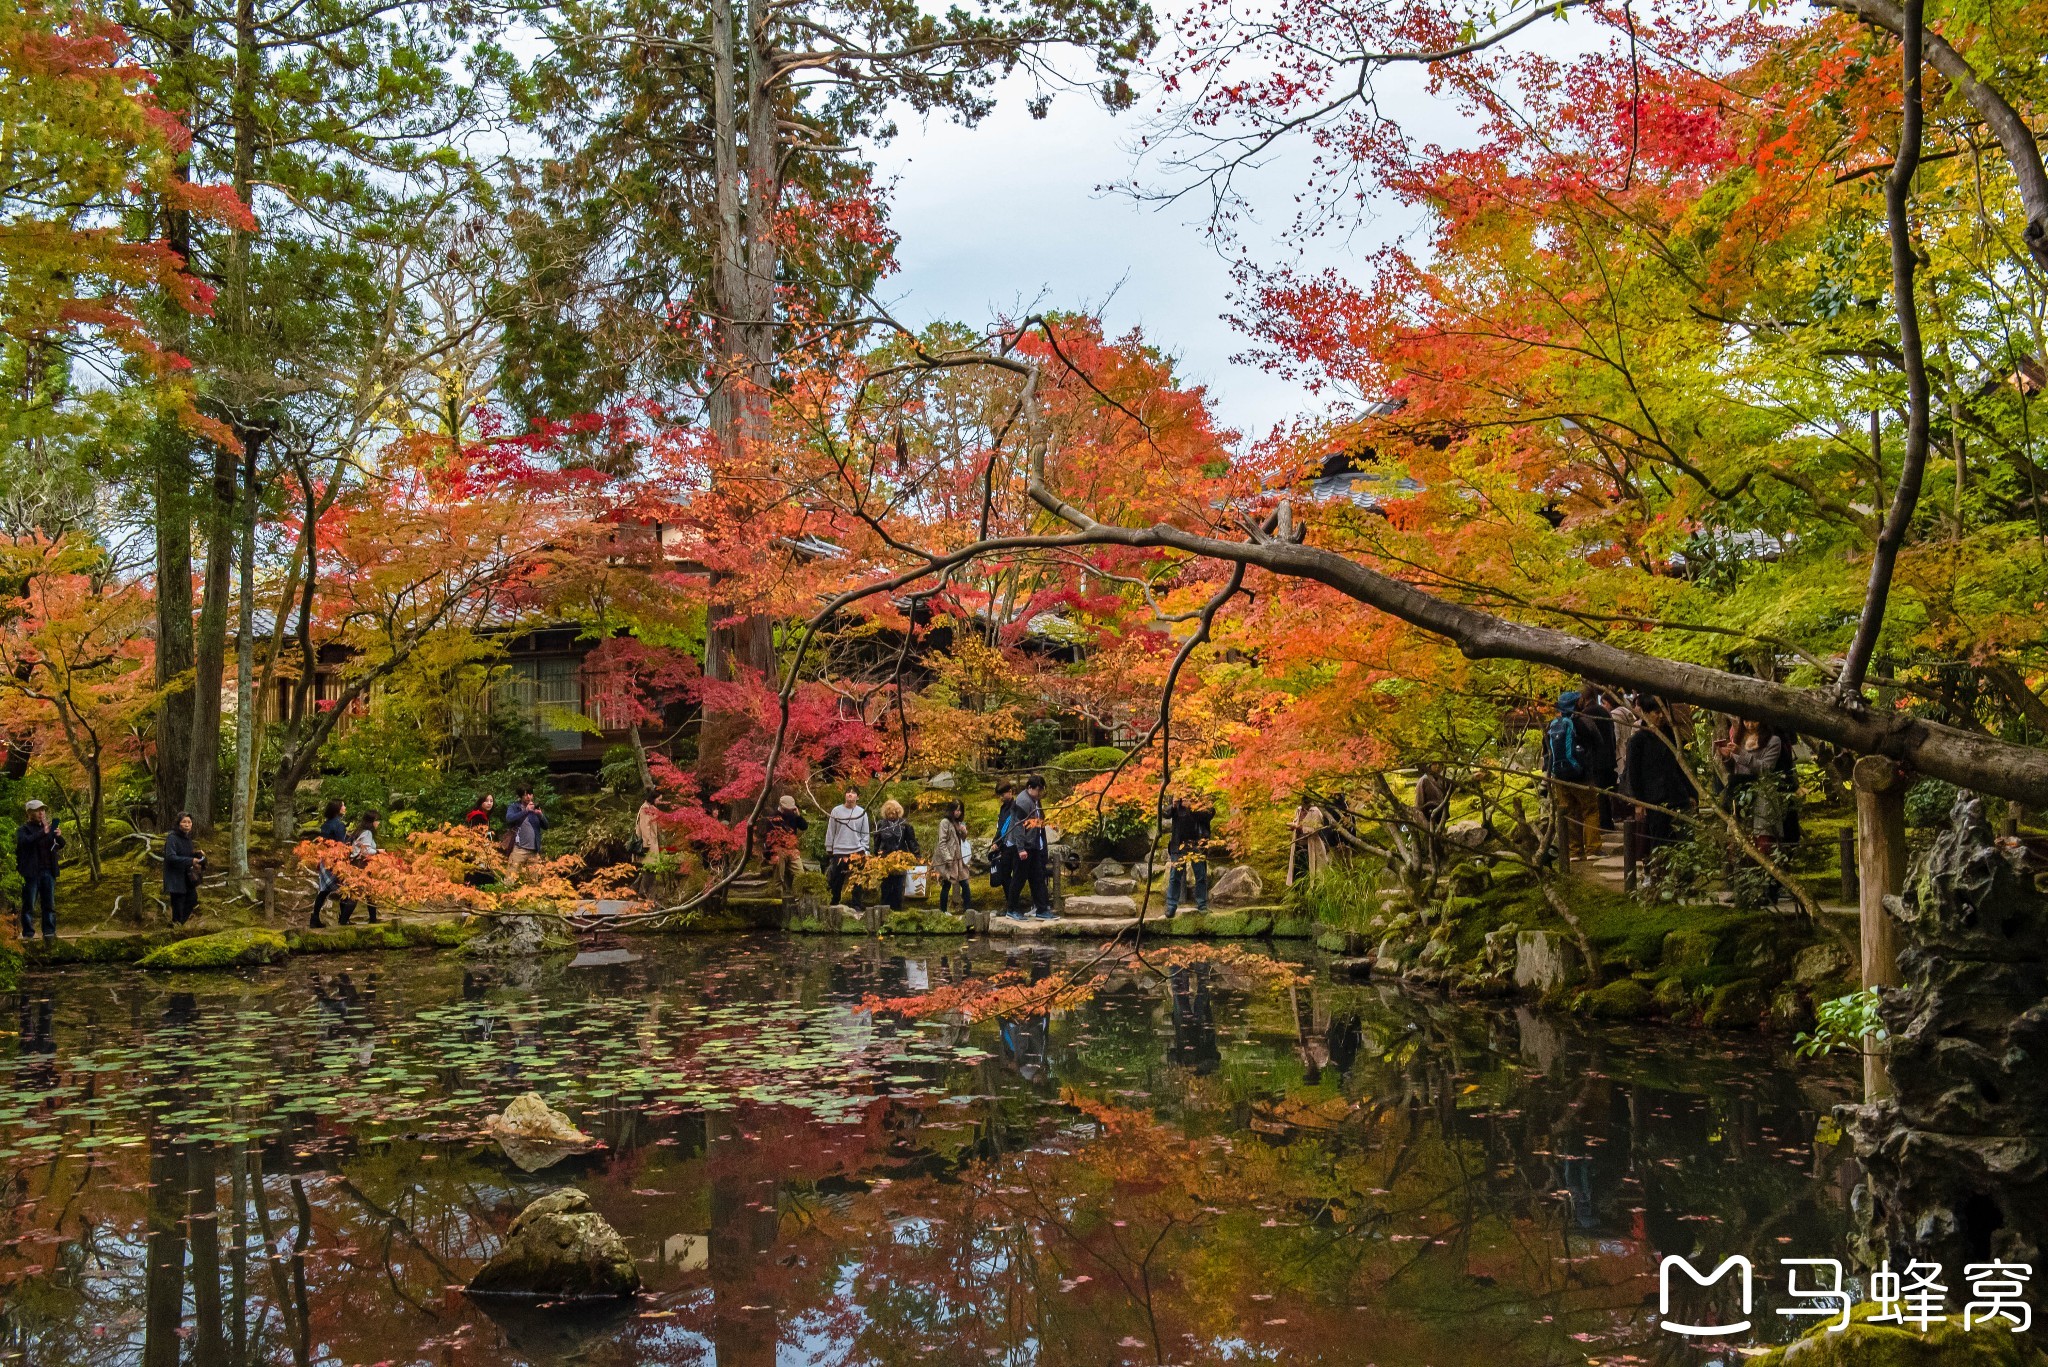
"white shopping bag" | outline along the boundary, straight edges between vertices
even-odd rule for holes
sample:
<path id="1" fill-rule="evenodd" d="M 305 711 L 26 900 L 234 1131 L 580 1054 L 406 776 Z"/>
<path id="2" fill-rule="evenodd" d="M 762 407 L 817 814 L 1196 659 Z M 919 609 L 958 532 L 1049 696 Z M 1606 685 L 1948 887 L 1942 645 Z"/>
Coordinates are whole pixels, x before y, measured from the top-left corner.
<path id="1" fill-rule="evenodd" d="M 928 877 L 928 867 L 920 865 L 912 868 L 906 872 L 905 893 L 907 897 L 923 898 L 927 895 Z"/>

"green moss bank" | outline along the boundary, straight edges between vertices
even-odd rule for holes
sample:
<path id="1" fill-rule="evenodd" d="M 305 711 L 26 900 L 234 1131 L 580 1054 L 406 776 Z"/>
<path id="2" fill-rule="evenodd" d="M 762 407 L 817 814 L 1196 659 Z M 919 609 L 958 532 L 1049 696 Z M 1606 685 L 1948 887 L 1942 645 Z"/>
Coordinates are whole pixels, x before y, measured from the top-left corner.
<path id="1" fill-rule="evenodd" d="M 138 961 L 141 968 L 155 970 L 213 970 L 276 963 L 288 954 L 286 938 L 280 931 L 258 928 L 239 928 L 177 941 L 152 951 Z"/>
<path id="2" fill-rule="evenodd" d="M 2048 1356 L 2027 1335 L 2011 1333 L 2012 1324 L 2004 1319 L 1981 1322 L 1972 1330 L 1965 1331 L 1960 1315 L 1922 1332 L 1915 1328 L 1868 1322 L 1877 1306 L 1867 1303 L 1855 1308 L 1849 1328 L 1836 1333 L 1819 1327 L 1793 1343 L 1750 1360 L 1752 1367 L 2048 1367 Z"/>

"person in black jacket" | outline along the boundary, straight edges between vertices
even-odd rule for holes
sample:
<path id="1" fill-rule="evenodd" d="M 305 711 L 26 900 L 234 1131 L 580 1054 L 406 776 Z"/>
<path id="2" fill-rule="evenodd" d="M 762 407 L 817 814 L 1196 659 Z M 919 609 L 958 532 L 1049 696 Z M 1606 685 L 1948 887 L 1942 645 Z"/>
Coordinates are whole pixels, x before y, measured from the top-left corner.
<path id="1" fill-rule="evenodd" d="M 1215 810 L 1197 793 L 1192 796 L 1176 796 L 1168 810 L 1168 848 L 1169 870 L 1165 902 L 1165 914 L 1168 919 L 1174 918 L 1192 879 L 1197 909 L 1204 914 L 1209 910 L 1209 872 L 1208 855 Z"/>
<path id="2" fill-rule="evenodd" d="M 1008 885 L 1009 849 L 1005 839 L 1013 817 L 1015 798 L 1015 785 L 1007 781 L 997 782 L 994 792 L 999 804 L 995 825 L 988 852 L 989 885 L 992 890 L 1006 890 Z"/>
<path id="3" fill-rule="evenodd" d="M 199 886 L 205 870 L 206 855 L 196 847 L 194 839 L 194 818 L 188 813 L 180 815 L 166 839 L 164 855 L 163 888 L 170 906 L 172 926 L 183 926 L 196 911 Z"/>
<path id="4" fill-rule="evenodd" d="M 317 866 L 315 896 L 309 924 L 310 928 L 323 928 L 322 912 L 327 902 L 341 889 L 341 879 L 324 860 Z M 335 798 L 326 804 L 323 821 L 318 830 L 318 839 L 345 845 L 349 838 L 346 820 L 347 807 L 344 801 Z"/>
<path id="5" fill-rule="evenodd" d="M 1006 914 L 1014 918 L 1020 915 L 1020 893 L 1028 885 L 1032 899 L 1031 919 L 1054 920 L 1048 877 L 1048 847 L 1042 803 L 1046 784 L 1041 776 L 1033 775 L 1027 780 L 1024 791 L 1015 798 L 1005 825 L 1002 842 L 1006 849 Z"/>
<path id="6" fill-rule="evenodd" d="M 17 871 L 23 882 L 20 916 L 20 931 L 24 943 L 34 940 L 35 928 L 34 912 L 40 907 L 43 933 L 46 941 L 54 940 L 56 927 L 55 890 L 60 854 L 65 842 L 58 825 L 42 802 L 30 799 L 25 806 L 25 821 L 17 830 L 15 853 Z"/>
<path id="7" fill-rule="evenodd" d="M 1617 733 L 1610 700 L 1604 690 L 1589 683 L 1582 689 L 1579 713 L 1591 743 L 1586 760 L 1586 783 L 1599 791 L 1593 796 L 1597 806 L 1598 828 L 1603 831 L 1617 828 L 1613 798 L 1621 756 L 1617 744 Z"/>
<path id="8" fill-rule="evenodd" d="M 1626 796 L 1639 804 L 1639 849 L 1646 860 L 1655 850 L 1676 841 L 1677 813 L 1689 813 L 1696 805 L 1697 791 L 1679 754 L 1673 719 L 1663 700 L 1647 695 L 1640 699 L 1637 709 L 1642 722 L 1630 738 L 1624 771 L 1627 776 Z"/>
<path id="9" fill-rule="evenodd" d="M 899 853 L 919 854 L 920 850 L 916 835 L 900 803 L 892 799 L 885 802 L 881 809 L 881 820 L 872 837 L 872 852 L 877 856 Z M 885 875 L 881 887 L 881 897 L 892 910 L 903 910 L 907 877 L 902 871 Z"/>
<path id="10" fill-rule="evenodd" d="M 777 809 L 769 821 L 765 841 L 771 864 L 785 897 L 793 892 L 797 874 L 802 870 L 801 839 L 810 826 L 793 795 L 785 794 L 779 798 Z"/>

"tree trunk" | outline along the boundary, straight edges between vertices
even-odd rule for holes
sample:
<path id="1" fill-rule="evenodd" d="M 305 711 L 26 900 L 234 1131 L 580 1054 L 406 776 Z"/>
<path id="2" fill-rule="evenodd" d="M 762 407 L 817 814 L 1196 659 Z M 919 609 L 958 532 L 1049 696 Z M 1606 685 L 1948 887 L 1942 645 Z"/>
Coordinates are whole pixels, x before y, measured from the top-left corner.
<path id="1" fill-rule="evenodd" d="M 160 829 L 170 830 L 185 795 L 187 763 L 191 746 L 192 591 L 191 580 L 191 439 L 173 414 L 162 414 L 154 424 L 148 443 L 153 480 L 156 599 L 155 679 L 160 691 L 155 727 L 156 750 L 155 797 Z M 168 9 L 165 40 L 167 60 L 157 96 L 172 113 L 189 117 L 194 99 L 192 0 L 173 0 Z M 164 210 L 165 244 L 183 265 L 191 263 L 192 227 L 189 210 L 169 206 Z M 181 311 L 173 308 L 166 339 L 171 349 L 188 351 L 190 328 Z M 171 171 L 175 181 L 190 181 L 190 151 L 179 153 Z"/>
<path id="2" fill-rule="evenodd" d="M 198 675 L 194 701 L 193 750 L 185 801 L 199 831 L 212 830 L 216 806 L 229 584 L 241 518 L 237 517 L 235 453 L 222 450 L 215 457 L 205 590 L 197 646 Z M 236 228 L 231 232 L 224 290 L 217 322 L 227 340 L 233 391 L 228 398 L 245 449 L 241 454 L 253 493 L 253 476 L 264 434 L 251 412 L 257 379 L 250 300 L 250 233 Z M 231 105 L 233 137 L 232 187 L 237 198 L 248 203 L 255 179 L 259 130 L 255 94 L 262 64 L 254 0 L 237 0 L 234 19 L 235 48 Z M 246 625 L 237 649 L 237 704 L 247 685 L 243 665 Z M 234 806 L 240 808 L 241 745 L 238 739 Z M 247 713 L 238 713 L 238 727 L 246 729 Z M 239 862 L 246 869 L 246 844 Z M 247 522 L 253 535 L 253 510 Z M 243 621 L 249 617 L 245 599 Z"/>
<path id="3" fill-rule="evenodd" d="M 204 586 L 195 650 L 195 676 L 191 699 L 190 750 L 183 801 L 199 832 L 212 830 L 217 793 L 229 598 L 236 539 L 236 466 L 234 452 L 216 451 L 209 511 Z"/>
<path id="4" fill-rule="evenodd" d="M 172 417 L 160 418 L 151 441 L 155 481 L 156 619 L 155 681 L 161 691 L 156 718 L 156 805 L 160 829 L 170 830 L 185 795 L 192 730 L 191 675 L 193 664 L 191 546 L 189 515 L 190 441 Z"/>
<path id="5" fill-rule="evenodd" d="M 780 135 L 770 7 L 764 0 L 748 0 L 744 17 L 746 96 L 746 167 L 739 167 L 738 121 L 732 93 L 741 73 L 733 50 L 730 0 L 715 0 L 713 11 L 714 158 L 719 241 L 715 280 L 725 353 L 711 416 L 723 459 L 737 465 L 750 445 L 770 436 L 769 402 L 776 358 L 778 251 L 774 229 L 780 193 Z M 720 576 L 713 573 L 707 622 L 705 676 L 715 682 L 774 675 L 774 621 L 720 600 Z M 723 781 L 725 753 L 745 725 L 744 715 L 706 708 L 700 731 L 698 769 L 710 790 Z"/>
<path id="6" fill-rule="evenodd" d="M 1856 852 L 1860 938 L 1860 982 L 1864 988 L 1898 986 L 1900 977 L 1896 929 L 1883 903 L 1886 896 L 1903 892 L 1907 850 L 1903 800 L 1909 781 L 1891 760 L 1869 755 L 1858 762 L 1855 771 L 1857 833 Z M 1890 1094 L 1891 1086 L 1882 1056 L 1873 1050 L 1864 1057 L 1865 1100 L 1872 1103 Z"/>
<path id="7" fill-rule="evenodd" d="M 233 784 L 230 868 L 235 878 L 247 878 L 249 871 L 249 849 L 254 798 L 254 768 L 262 722 L 256 702 L 254 658 L 254 548 L 257 517 L 255 449 L 251 447 L 244 462 L 244 516 L 242 520 L 238 573 L 239 609 L 236 658 L 236 702 L 237 714 L 236 759 Z"/>
<path id="8" fill-rule="evenodd" d="M 1887 225 L 1892 268 L 1894 308 L 1907 387 L 1908 410 L 1900 475 L 1874 547 L 1865 603 L 1835 687 L 1839 697 L 1859 699 L 1868 666 L 1882 630 L 1896 561 L 1909 532 L 1920 497 L 1929 445 L 1931 395 L 1915 290 L 1917 255 L 1912 240 L 1910 211 L 1913 180 L 1920 162 L 1924 113 L 1922 73 L 1923 0 L 1906 0 L 1902 18 L 1903 122 L 1899 150 L 1886 183 Z"/>

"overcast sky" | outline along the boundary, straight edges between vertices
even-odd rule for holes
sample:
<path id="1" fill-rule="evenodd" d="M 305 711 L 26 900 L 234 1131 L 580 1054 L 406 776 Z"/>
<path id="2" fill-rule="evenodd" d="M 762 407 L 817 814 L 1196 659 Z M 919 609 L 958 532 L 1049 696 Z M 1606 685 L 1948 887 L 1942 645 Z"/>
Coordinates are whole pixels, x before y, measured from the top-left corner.
<path id="1" fill-rule="evenodd" d="M 895 179 L 891 222 L 901 235 L 900 272 L 884 286 L 904 322 L 914 325 L 946 317 L 975 325 L 1034 306 L 1101 311 L 1114 334 L 1134 325 L 1180 359 L 1185 377 L 1208 385 L 1222 418 L 1250 436 L 1262 435 L 1273 424 L 1320 407 L 1318 398 L 1253 366 L 1231 362 L 1245 339 L 1229 325 L 1230 263 L 1204 235 L 1203 204 L 1192 199 L 1163 207 L 1099 188 L 1132 178 L 1138 123 L 1134 115 L 1111 116 L 1079 90 L 1061 93 L 1045 120 L 1034 120 L 1024 111 L 1021 87 L 976 128 L 907 118 L 897 141 L 875 157 L 882 175 Z M 1261 261 L 1283 260 L 1286 248 L 1254 228 L 1249 241 Z M 1265 177 L 1291 212 L 1278 172 Z"/>
<path id="2" fill-rule="evenodd" d="M 1061 92 L 1045 120 L 1032 120 L 1023 105 L 1032 88 L 1020 78 L 1010 83 L 993 114 L 972 130 L 947 121 L 904 116 L 899 138 L 874 156 L 882 176 L 895 178 L 892 223 L 901 235 L 900 272 L 883 287 L 904 322 L 915 325 L 943 318 L 978 325 L 1031 306 L 1100 310 L 1116 333 L 1134 324 L 1180 359 L 1184 377 L 1207 385 L 1222 418 L 1250 437 L 1262 436 L 1273 424 L 1322 410 L 1325 400 L 1231 357 L 1245 349 L 1245 338 L 1229 325 L 1231 267 L 1203 232 L 1204 203 L 1194 198 L 1162 207 L 1100 188 L 1132 181 L 1143 110 L 1112 117 L 1080 89 Z M 1243 246 L 1262 265 L 1288 261 L 1291 251 L 1274 230 L 1285 226 L 1307 174 L 1306 149 L 1296 146 L 1251 181 L 1253 203 L 1273 206 L 1264 224 L 1240 225 Z M 1447 146 L 1467 140 L 1467 125 L 1425 91 L 1425 73 L 1417 67 L 1383 70 L 1376 81 L 1381 109 L 1396 112 L 1406 130 Z M 1352 270 L 1379 244 L 1414 233 L 1418 216 L 1401 206 L 1368 205 L 1368 220 L 1345 242 L 1321 243 L 1306 264 Z M 1539 24 L 1517 42 L 1561 56 L 1579 48 L 1589 35 L 1583 24 Z M 1163 171 L 1136 167 L 1140 180 L 1158 184 Z"/>

